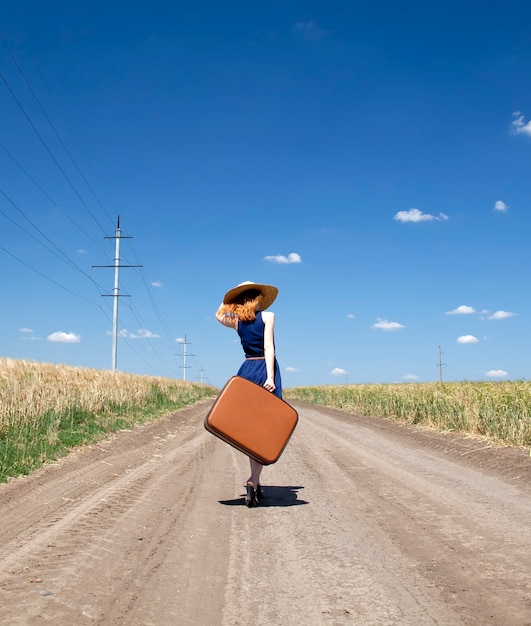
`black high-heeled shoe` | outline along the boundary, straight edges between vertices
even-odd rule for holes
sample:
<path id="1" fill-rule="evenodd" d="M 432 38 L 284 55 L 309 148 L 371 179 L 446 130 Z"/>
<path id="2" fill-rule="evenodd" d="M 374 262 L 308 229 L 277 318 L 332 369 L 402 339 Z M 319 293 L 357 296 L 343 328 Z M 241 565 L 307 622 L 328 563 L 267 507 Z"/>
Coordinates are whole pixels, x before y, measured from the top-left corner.
<path id="1" fill-rule="evenodd" d="M 263 499 L 263 492 L 262 487 L 260 483 L 258 483 L 256 491 L 258 499 L 260 500 Z"/>
<path id="2" fill-rule="evenodd" d="M 247 483 L 246 488 L 246 492 L 245 503 L 248 508 L 252 507 L 259 506 L 259 501 L 257 491 L 251 483 Z"/>

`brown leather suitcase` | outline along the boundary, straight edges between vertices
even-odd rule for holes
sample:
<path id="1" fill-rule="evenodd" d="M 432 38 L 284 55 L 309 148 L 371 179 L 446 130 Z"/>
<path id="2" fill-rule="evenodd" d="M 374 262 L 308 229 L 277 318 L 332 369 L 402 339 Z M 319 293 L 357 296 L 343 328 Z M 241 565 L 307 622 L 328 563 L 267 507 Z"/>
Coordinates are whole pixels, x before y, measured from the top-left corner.
<path id="1" fill-rule="evenodd" d="M 239 376 L 233 376 L 226 384 L 215 401 L 204 421 L 206 430 L 252 458 L 265 465 L 273 464 L 278 460 L 289 440 L 298 421 L 298 415 L 293 407 L 259 385 Z"/>

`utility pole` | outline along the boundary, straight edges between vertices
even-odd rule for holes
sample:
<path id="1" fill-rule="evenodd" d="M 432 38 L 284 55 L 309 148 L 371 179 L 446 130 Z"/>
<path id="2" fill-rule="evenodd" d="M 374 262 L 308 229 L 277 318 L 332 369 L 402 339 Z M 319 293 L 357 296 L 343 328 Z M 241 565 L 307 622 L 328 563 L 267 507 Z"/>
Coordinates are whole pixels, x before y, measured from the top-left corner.
<path id="1" fill-rule="evenodd" d="M 438 365 L 439 369 L 439 382 L 441 383 L 443 382 L 443 378 L 442 373 L 443 365 L 445 365 L 442 361 L 442 356 L 443 352 L 441 348 L 441 346 L 439 346 L 439 361 Z"/>
<path id="2" fill-rule="evenodd" d="M 129 297 L 128 294 L 119 294 L 119 269 L 122 267 L 126 268 L 143 267 L 140 265 L 121 265 L 120 260 L 120 243 L 121 239 L 129 239 L 133 237 L 123 236 L 120 229 L 120 216 L 118 216 L 116 232 L 114 236 L 106 236 L 105 239 L 115 239 L 115 257 L 113 265 L 94 265 L 93 268 L 114 268 L 114 286 L 112 294 L 103 294 L 105 297 L 113 297 L 113 306 L 112 361 L 112 371 L 117 371 L 117 349 L 118 327 L 118 305 L 119 297 Z"/>
<path id="3" fill-rule="evenodd" d="M 181 342 L 183 346 L 183 354 L 177 356 L 183 356 L 183 365 L 181 366 L 183 370 L 183 381 L 187 380 L 186 379 L 186 369 L 190 367 L 186 363 L 187 356 L 196 356 L 192 354 L 187 354 L 187 345 L 191 345 L 190 344 L 186 339 L 186 335 L 185 333 L 184 339 L 185 340 Z"/>
<path id="4" fill-rule="evenodd" d="M 199 371 L 200 380 L 200 384 L 203 385 L 203 373 L 205 370 L 204 371 L 203 367 L 202 365 Z"/>

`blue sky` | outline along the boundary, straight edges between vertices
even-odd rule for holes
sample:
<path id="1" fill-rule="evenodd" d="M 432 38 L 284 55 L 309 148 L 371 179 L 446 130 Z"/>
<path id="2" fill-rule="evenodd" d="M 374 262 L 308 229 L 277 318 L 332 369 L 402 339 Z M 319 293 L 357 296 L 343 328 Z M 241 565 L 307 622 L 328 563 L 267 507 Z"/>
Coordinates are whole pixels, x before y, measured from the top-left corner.
<path id="1" fill-rule="evenodd" d="M 115 228 L 120 214 L 122 265 L 120 276 L 118 370 L 207 382 L 220 387 L 235 372 L 243 358 L 236 334 L 216 323 L 213 315 L 225 291 L 244 280 L 276 284 L 280 291 L 275 303 L 277 352 L 285 387 L 304 385 L 439 380 L 440 347 L 444 380 L 517 380 L 531 377 L 529 271 L 531 119 L 531 5 L 524 2 L 274 2 L 139 2 L 21 2 L 0 6 L 1 29 L 0 250 L 2 297 L 0 356 L 111 369 L 113 269 L 93 266 L 113 264 Z"/>

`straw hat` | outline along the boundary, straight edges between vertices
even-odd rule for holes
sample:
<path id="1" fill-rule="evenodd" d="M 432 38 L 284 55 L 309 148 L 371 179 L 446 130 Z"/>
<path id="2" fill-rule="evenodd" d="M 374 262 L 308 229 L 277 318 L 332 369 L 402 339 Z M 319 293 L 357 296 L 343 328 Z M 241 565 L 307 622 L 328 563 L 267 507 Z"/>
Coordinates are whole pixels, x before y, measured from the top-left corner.
<path id="1" fill-rule="evenodd" d="M 248 290 L 253 289 L 260 291 L 262 295 L 262 300 L 260 304 L 260 309 L 263 310 L 267 309 L 274 301 L 278 294 L 278 288 L 271 285 L 260 284 L 250 281 L 246 281 L 241 283 L 227 292 L 223 299 L 223 304 L 231 304 L 237 299 L 239 295 Z"/>

